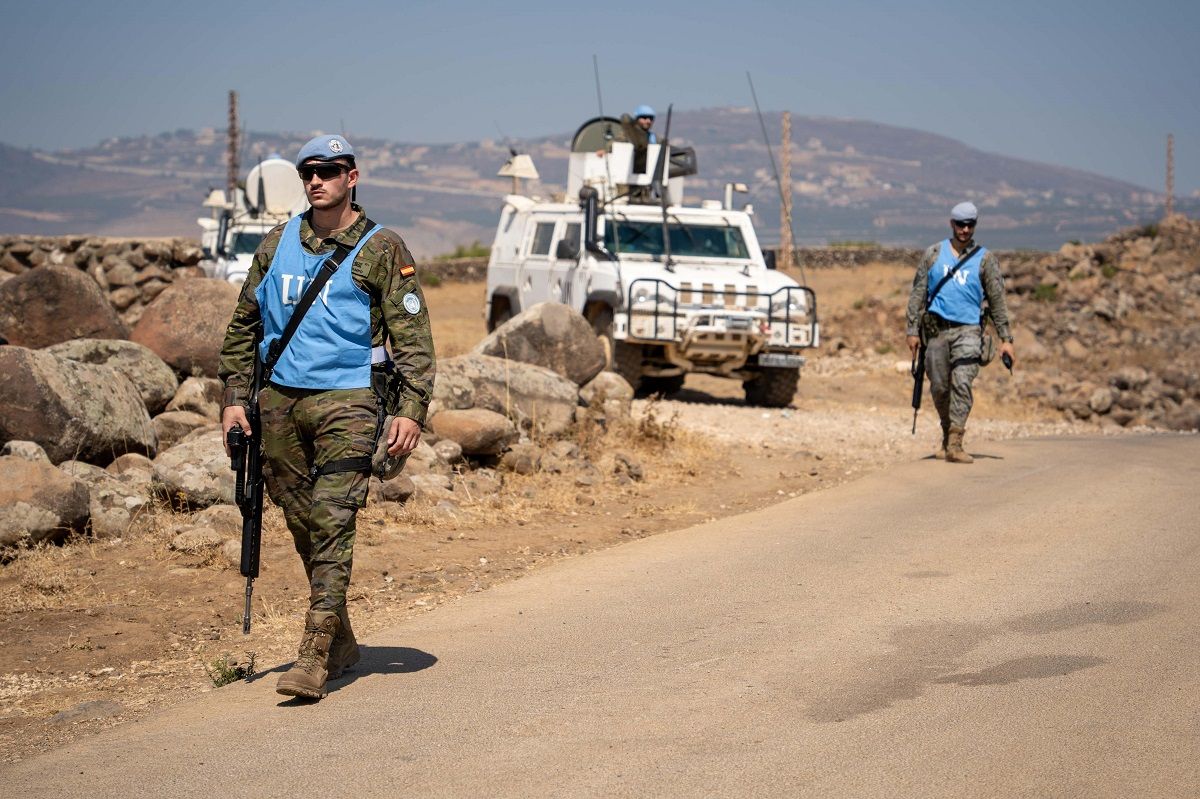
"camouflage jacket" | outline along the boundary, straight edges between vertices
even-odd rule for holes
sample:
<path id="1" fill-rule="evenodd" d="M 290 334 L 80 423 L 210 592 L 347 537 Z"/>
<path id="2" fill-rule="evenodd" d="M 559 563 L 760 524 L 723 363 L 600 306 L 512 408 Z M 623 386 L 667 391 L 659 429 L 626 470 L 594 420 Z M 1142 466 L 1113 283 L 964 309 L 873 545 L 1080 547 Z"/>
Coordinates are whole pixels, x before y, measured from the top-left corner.
<path id="1" fill-rule="evenodd" d="M 1003 277 L 996 255 L 989 249 L 982 260 L 981 277 L 989 315 L 995 327 L 997 335 L 1002 341 L 1011 341 L 1010 321 L 1005 298 Z M 911 336 L 919 335 L 921 317 L 925 310 L 925 302 L 928 289 L 928 272 L 938 258 L 941 245 L 940 241 L 926 250 L 918 266 L 913 282 L 907 308 L 906 333 Z M 973 241 L 968 245 L 968 249 L 975 246 Z"/>
<path id="2" fill-rule="evenodd" d="M 403 377 L 402 387 L 386 412 L 412 419 L 423 425 L 432 392 L 435 369 L 433 345 L 427 308 L 416 275 L 413 258 L 399 235 L 384 227 L 365 244 L 352 264 L 352 276 L 356 285 L 371 297 L 370 314 L 373 346 L 382 346 L 388 340 L 395 365 Z M 261 317 L 255 291 L 271 264 L 284 228 L 281 224 L 266 235 L 257 250 L 224 339 L 219 364 L 219 376 L 225 383 L 224 405 L 246 405 L 253 372 L 253 343 L 261 328 Z M 302 246 L 312 254 L 332 250 L 335 241 L 352 247 L 365 231 L 366 217 L 361 207 L 354 204 L 358 219 L 335 237 L 322 240 L 315 235 L 310 223 L 311 211 L 305 214 L 300 226 Z M 411 315 L 403 306 L 403 298 L 411 292 L 420 299 L 420 312 Z"/>

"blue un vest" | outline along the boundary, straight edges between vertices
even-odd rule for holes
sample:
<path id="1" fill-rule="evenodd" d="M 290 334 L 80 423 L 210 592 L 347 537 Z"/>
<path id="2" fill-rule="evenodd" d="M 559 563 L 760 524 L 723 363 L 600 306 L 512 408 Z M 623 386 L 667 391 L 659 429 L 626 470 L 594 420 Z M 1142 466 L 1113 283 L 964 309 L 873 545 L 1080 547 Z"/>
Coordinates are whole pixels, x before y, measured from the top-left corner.
<path id="1" fill-rule="evenodd" d="M 982 261 L 987 251 L 982 247 L 941 287 L 929 310 L 946 320 L 965 324 L 976 325 L 980 323 L 981 311 L 984 295 L 981 273 Z M 950 240 L 946 239 L 941 243 L 938 256 L 928 273 L 927 292 L 931 292 L 958 261 L 950 245 Z"/>
<path id="2" fill-rule="evenodd" d="M 330 278 L 303 318 L 293 337 L 279 359 L 271 378 L 272 382 L 289 387 L 312 389 L 370 388 L 372 354 L 370 320 L 370 296 L 354 284 L 352 273 L 353 261 L 365 243 L 381 228 L 377 225 L 365 234 Z M 304 291 L 333 252 L 316 255 L 307 252 L 302 246 L 299 233 L 301 216 L 294 216 L 286 225 L 270 266 L 255 292 L 264 324 L 259 356 L 265 360 L 270 344 L 280 337 Z"/>

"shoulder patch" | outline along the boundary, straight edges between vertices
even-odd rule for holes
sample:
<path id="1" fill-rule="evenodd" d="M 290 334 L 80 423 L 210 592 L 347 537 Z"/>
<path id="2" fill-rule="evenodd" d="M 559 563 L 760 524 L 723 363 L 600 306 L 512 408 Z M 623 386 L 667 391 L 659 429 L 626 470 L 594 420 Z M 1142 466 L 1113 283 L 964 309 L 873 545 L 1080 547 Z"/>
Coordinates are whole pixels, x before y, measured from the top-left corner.
<path id="1" fill-rule="evenodd" d="M 411 315 L 415 315 L 419 313 L 421 309 L 421 304 L 418 296 L 414 293 L 410 292 L 404 296 L 402 302 L 403 306 Z"/>
<path id="2" fill-rule="evenodd" d="M 411 264 L 405 264 L 400 267 L 400 274 L 404 277 L 409 277 L 413 276 L 416 272 L 415 265 Z"/>

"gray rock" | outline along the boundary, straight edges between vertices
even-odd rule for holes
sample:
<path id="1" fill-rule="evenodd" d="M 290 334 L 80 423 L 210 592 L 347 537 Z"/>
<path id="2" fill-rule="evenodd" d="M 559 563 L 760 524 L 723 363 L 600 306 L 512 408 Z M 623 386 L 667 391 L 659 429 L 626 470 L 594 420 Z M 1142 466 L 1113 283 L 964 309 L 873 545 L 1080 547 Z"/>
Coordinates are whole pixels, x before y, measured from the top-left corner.
<path id="1" fill-rule="evenodd" d="M 19 457 L 5 456 L 0 458 L 0 547 L 8 547 L 24 543 L 35 544 L 47 541 L 60 541 L 73 532 L 83 533 L 89 520 L 89 492 L 86 484 L 47 463 L 31 461 Z"/>
<path id="2" fill-rule="evenodd" d="M 17 441 L 13 440 L 6 443 L 0 451 L 0 456 L 10 456 L 22 458 L 29 461 L 50 463 L 49 459 L 44 449 L 36 443 L 31 441 Z"/>
<path id="3" fill-rule="evenodd" d="M 385 502 L 402 503 L 407 501 L 416 492 L 416 485 L 411 477 L 403 474 L 381 483 L 376 494 L 380 500 Z"/>
<path id="4" fill-rule="evenodd" d="M 1102 387 L 1094 390 L 1089 398 L 1088 403 L 1091 410 L 1098 414 L 1102 414 L 1106 413 L 1112 408 L 1113 402 L 1113 394 L 1111 389 Z"/>
<path id="5" fill-rule="evenodd" d="M 453 471 L 450 465 L 440 457 L 434 447 L 422 440 L 410 454 L 403 468 L 403 474 L 411 475 L 424 474 L 437 474 L 449 476 Z"/>
<path id="6" fill-rule="evenodd" d="M 154 299 L 141 315 L 131 335 L 132 340 L 147 346 L 179 374 L 216 377 L 220 350 L 226 329 L 238 297 L 238 289 L 225 281 L 201 278 L 177 281 Z"/>
<path id="7" fill-rule="evenodd" d="M 615 372 L 603 371 L 580 389 L 579 395 L 582 402 L 590 408 L 600 411 L 607 420 L 630 419 L 634 389 L 626 380 Z"/>
<path id="8" fill-rule="evenodd" d="M 419 499 L 429 499 L 438 500 L 452 497 L 452 481 L 448 476 L 433 474 L 425 474 L 423 475 L 413 475 L 410 479 L 414 487 L 412 496 Z"/>
<path id="9" fill-rule="evenodd" d="M 181 384 L 166 408 L 167 412 L 192 412 L 213 421 L 219 421 L 223 391 L 223 384 L 217 378 L 188 377 Z"/>
<path id="10" fill-rule="evenodd" d="M 59 343 L 45 350 L 59 357 L 79 362 L 111 366 L 129 378 L 138 391 L 149 413 L 153 415 L 163 410 L 174 395 L 178 386 L 178 380 L 169 366 L 150 349 L 140 344 L 130 341 L 107 339 L 78 339 Z"/>
<path id="11" fill-rule="evenodd" d="M 216 429 L 196 431 L 159 455 L 154 461 L 154 475 L 157 491 L 177 507 L 195 509 L 203 508 L 216 504 L 234 504 L 234 474 L 224 450 L 221 429 Z"/>
<path id="12" fill-rule="evenodd" d="M 456 442 L 467 455 L 488 455 L 499 454 L 518 438 L 517 430 L 509 419 L 496 412 L 480 408 L 462 410 L 444 410 L 434 415 L 429 421 L 430 426 L 440 437 Z"/>
<path id="13" fill-rule="evenodd" d="M 534 365 L 477 354 L 471 354 L 439 361 L 433 399 L 442 410 L 477 408 L 487 409 L 516 420 L 524 428 L 535 428 L 538 432 L 552 437 L 564 433 L 573 424 L 578 403 L 578 388 L 573 382 L 548 369 Z"/>
<path id="14" fill-rule="evenodd" d="M 139 391 L 124 374 L 110 366 L 82 363 L 57 357 L 49 353 L 11 346 L 0 347 L 0 440 L 30 440 L 42 446 L 53 463 L 73 458 L 104 465 L 128 451 L 153 455 L 157 448 L 157 438 Z"/>
<path id="15" fill-rule="evenodd" d="M 221 549 L 221 558 L 224 563 L 234 568 L 240 568 L 241 562 L 241 544 L 240 539 L 230 539 L 223 542 Z"/>
<path id="16" fill-rule="evenodd" d="M 66 461 L 57 468 L 83 482 L 88 486 L 92 535 L 97 538 L 113 538 L 123 536 L 134 518 L 151 504 L 150 482 L 139 482 L 80 461 Z"/>
<path id="17" fill-rule="evenodd" d="M 218 504 L 204 509 L 195 514 L 192 519 L 192 523 L 197 526 L 211 528 L 226 537 L 240 537 L 242 529 L 242 515 L 240 510 L 236 505 Z"/>
<path id="18" fill-rule="evenodd" d="M 500 326 L 476 346 L 472 352 L 545 367 L 570 380 L 577 386 L 588 382 L 604 369 L 606 362 L 604 347 L 588 321 L 582 315 L 562 303 L 545 302 L 538 304 L 514 317 Z"/>
<path id="19" fill-rule="evenodd" d="M 1123 391 L 1139 391 L 1151 380 L 1150 374 L 1143 368 L 1136 366 L 1127 366 L 1117 371 L 1112 377 L 1110 381 L 1113 386 Z"/>
<path id="20" fill-rule="evenodd" d="M 542 454 L 540 449 L 532 443 L 519 443 L 514 445 L 501 457 L 499 465 L 502 469 L 525 475 L 532 474 L 538 471 L 541 464 Z"/>
<path id="21" fill-rule="evenodd" d="M 211 418 L 194 412 L 193 411 L 166 411 L 154 417 L 152 423 L 160 448 L 166 449 L 178 442 L 195 430 L 214 424 Z"/>
<path id="22" fill-rule="evenodd" d="M 48 265 L 28 270 L 0 284 L 0 334 L 13 345 L 37 349 L 75 338 L 125 339 L 130 332 L 119 318 L 96 281 L 86 273 L 73 267 Z"/>
<path id="23" fill-rule="evenodd" d="M 454 464 L 463 460 L 463 448 L 457 442 L 447 439 L 442 439 L 432 445 L 435 452 L 439 458 L 448 464 Z"/>
<path id="24" fill-rule="evenodd" d="M 502 487 L 502 481 L 495 471 L 490 469 L 480 469 L 463 475 L 454 483 L 454 494 L 463 496 L 467 501 L 476 502 L 487 497 L 493 496 L 499 493 Z"/>
<path id="25" fill-rule="evenodd" d="M 56 726 L 63 726 L 81 721 L 110 718 L 120 715 L 124 709 L 120 703 L 110 700 L 91 700 L 59 712 L 50 717 L 49 723 Z"/>
<path id="26" fill-rule="evenodd" d="M 207 527 L 198 526 L 187 529 L 175 536 L 170 545 L 171 550 L 192 554 L 201 553 L 222 546 L 227 539 L 215 530 Z"/>

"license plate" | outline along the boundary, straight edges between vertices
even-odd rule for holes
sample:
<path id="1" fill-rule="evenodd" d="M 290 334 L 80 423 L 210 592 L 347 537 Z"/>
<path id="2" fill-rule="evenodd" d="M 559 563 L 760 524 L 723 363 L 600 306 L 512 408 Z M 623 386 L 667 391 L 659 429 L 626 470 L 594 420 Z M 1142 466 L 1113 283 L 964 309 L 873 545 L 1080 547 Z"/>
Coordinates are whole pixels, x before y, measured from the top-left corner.
<path id="1" fill-rule="evenodd" d="M 802 356 L 783 353 L 761 353 L 758 358 L 758 365 L 763 367 L 786 368 L 800 368 L 805 362 L 805 358 Z"/>

